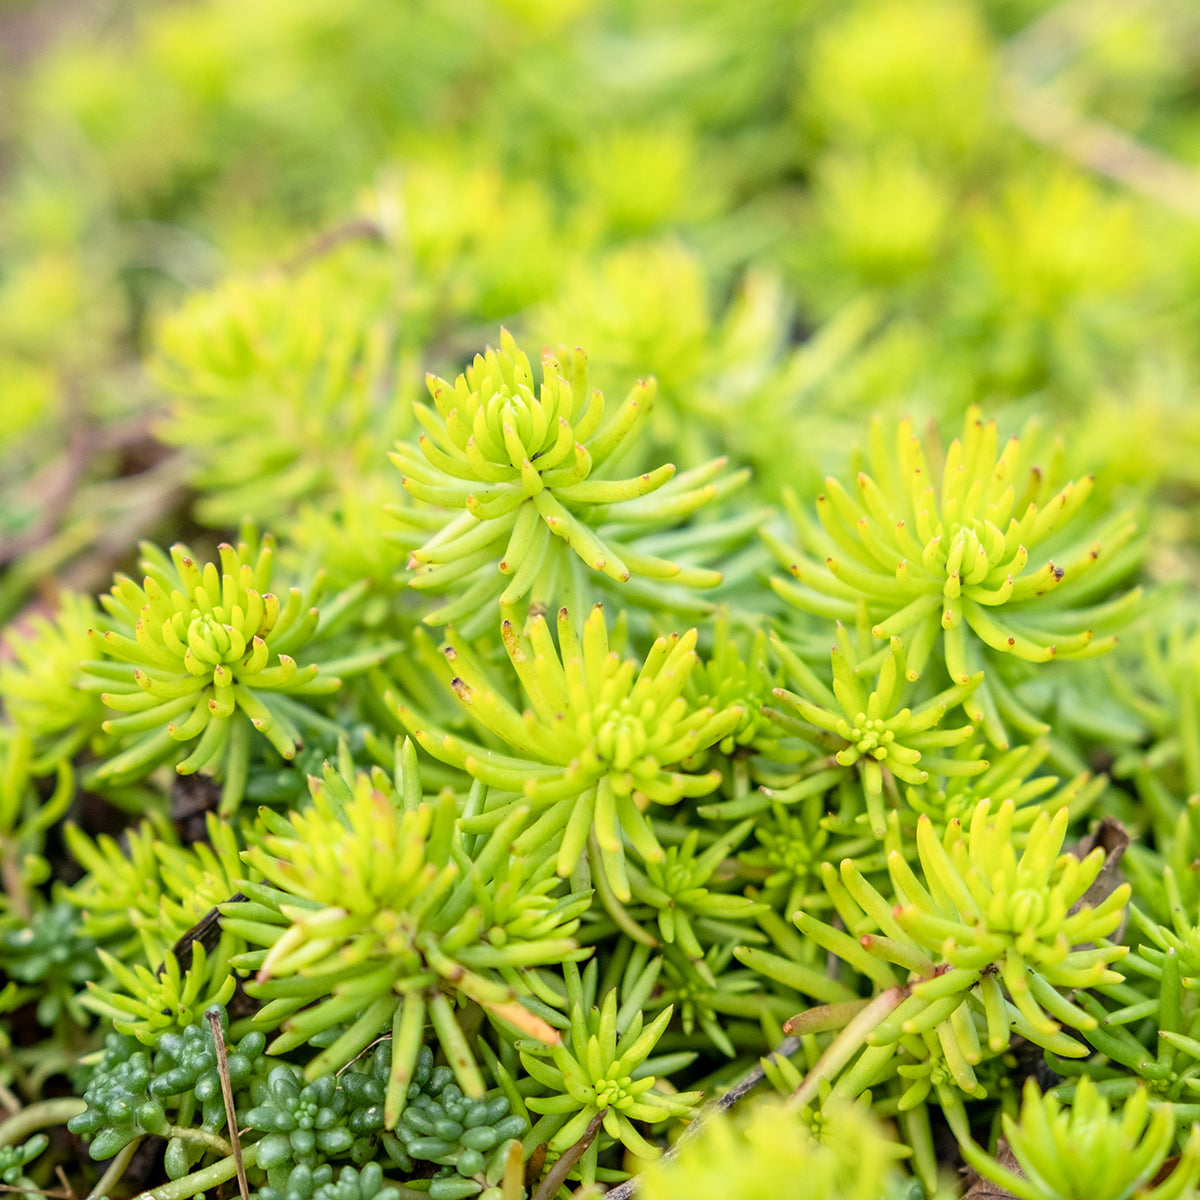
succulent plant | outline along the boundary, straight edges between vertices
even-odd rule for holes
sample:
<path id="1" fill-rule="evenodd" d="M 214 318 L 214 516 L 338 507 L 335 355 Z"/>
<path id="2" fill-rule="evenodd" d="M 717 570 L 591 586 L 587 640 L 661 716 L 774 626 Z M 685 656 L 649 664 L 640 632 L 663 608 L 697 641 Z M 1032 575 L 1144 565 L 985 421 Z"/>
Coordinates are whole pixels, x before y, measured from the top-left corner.
<path id="1" fill-rule="evenodd" d="M 885 783 L 891 800 L 899 797 L 898 780 L 911 784 L 925 784 L 931 770 L 947 776 L 972 776 L 987 770 L 988 762 L 974 758 L 953 758 L 928 752 L 964 744 L 975 732 L 972 724 L 947 729 L 938 727 L 948 710 L 964 703 L 982 681 L 982 672 L 941 692 L 912 709 L 904 702 L 911 690 L 903 644 L 898 637 L 891 638 L 873 690 L 868 693 L 858 678 L 844 630 L 839 629 L 839 645 L 832 647 L 832 690 L 777 638 L 774 646 L 805 696 L 778 687 L 773 693 L 785 708 L 768 713 L 788 733 L 832 754 L 837 766 L 857 768 L 866 800 L 866 818 L 875 837 L 883 837 L 886 820 Z M 772 788 L 766 794 L 777 800 L 788 800 L 789 789 Z M 799 788 L 807 786 L 804 775 Z"/>
<path id="2" fill-rule="evenodd" d="M 967 1189 L 956 1144 L 1019 1171 L 1028 1193 L 1109 1199 L 1200 1193 L 1192 1121 L 1200 1122 L 1200 664 L 1195 603 L 1200 431 L 1195 149 L 1196 70 L 1191 0 L 882 0 L 631 3 L 627 0 L 275 0 L 73 5 L 71 26 L 0 16 L 0 56 L 20 42 L 19 100 L 0 125 L 0 1190 L 168 1200 L 553 1200 L 565 1196 L 938 1200 Z"/>
<path id="3" fill-rule="evenodd" d="M 9 628 L 3 642 L 7 652 L 0 662 L 0 703 L 9 722 L 35 745 L 35 771 L 42 773 L 68 758 L 99 732 L 103 709 L 97 696 L 79 686 L 80 664 L 90 656 L 89 629 L 95 624 L 97 613 L 92 599 L 73 592 L 64 592 L 52 617 L 34 615 L 30 620 Z"/>
<path id="4" fill-rule="evenodd" d="M 395 259 L 378 251 L 358 251 L 349 264 L 327 260 L 307 263 L 303 269 L 232 280 L 195 295 L 158 327 L 153 372 L 172 400 L 158 431 L 167 443 L 185 447 L 191 479 L 202 495 L 197 506 L 204 519 L 218 526 L 238 523 L 248 512 L 271 525 L 292 515 L 302 501 L 327 499 L 342 477 L 359 475 L 374 462 L 381 462 L 386 449 L 412 423 L 405 401 L 417 381 L 400 340 L 393 291 Z M 248 405 L 257 413 L 254 421 L 245 420 Z"/>
<path id="5" fill-rule="evenodd" d="M 604 1133 L 641 1157 L 656 1158 L 659 1150 L 639 1133 L 632 1121 L 655 1122 L 691 1114 L 700 1093 L 668 1093 L 656 1088 L 652 1053 L 672 1017 L 669 1007 L 647 1025 L 641 1013 L 618 1007 L 616 991 L 607 991 L 599 1007 L 594 1004 L 596 975 L 593 967 L 583 978 L 571 964 L 565 970 L 570 1035 L 562 1044 L 550 1046 L 526 1040 L 521 1043 L 521 1060 L 528 1074 L 552 1094 L 527 1099 L 529 1109 L 544 1114 L 533 1133 L 548 1140 L 551 1151 L 563 1152 L 581 1137 L 592 1119 L 601 1114 Z M 584 1183 L 594 1182 L 599 1141 L 593 1141 L 584 1155 L 579 1169 Z"/>
<path id="6" fill-rule="evenodd" d="M 845 1050 L 829 1056 L 824 1071 L 838 1070 L 867 1045 L 839 1086 L 850 1095 L 858 1094 L 890 1066 L 906 1035 L 933 1036 L 920 1057 L 944 1058 L 947 1078 L 968 1095 L 981 1091 L 974 1068 L 986 1055 L 1004 1052 L 1015 1033 L 1066 1058 L 1087 1056 L 1087 1047 L 1062 1032 L 1063 1023 L 1086 1034 L 1098 1020 L 1063 992 L 1122 982 L 1123 976 L 1109 966 L 1128 954 L 1128 948 L 1104 940 L 1120 925 L 1130 886 L 1121 884 L 1096 903 L 1081 902 L 1107 857 L 1099 845 L 1083 859 L 1061 853 L 1069 811 L 1037 816 L 1019 856 L 1012 840 L 1015 805 L 1008 799 L 993 813 L 987 799 L 976 806 L 966 835 L 954 820 L 940 839 L 927 816 L 918 820 L 916 842 L 924 883 L 914 874 L 893 838 L 886 861 L 895 899 L 886 899 L 850 860 L 823 867 L 824 884 L 845 924 L 845 932 L 802 911 L 793 920 L 805 936 L 844 960 L 879 988 L 875 1001 L 844 1009 Z M 735 951 L 740 959 L 785 983 L 811 990 L 800 973 L 752 949 Z M 805 1082 L 804 1095 L 813 1095 L 823 1072 L 815 1068 Z"/>
<path id="7" fill-rule="evenodd" d="M 116 1030 L 133 1035 L 147 1045 L 156 1045 L 163 1034 L 183 1029 L 199 1020 L 211 1006 L 228 1004 L 237 986 L 237 978 L 230 968 L 227 955 L 220 950 L 210 958 L 202 943 L 194 943 L 186 956 L 188 960 L 186 968 L 174 952 L 169 952 L 158 970 L 140 964 L 130 967 L 100 948 L 96 954 L 115 981 L 115 987 L 105 987 L 89 981 L 89 992 L 81 999 L 84 1006 L 110 1019 Z"/>
<path id="8" fill-rule="evenodd" d="M 532 992 L 546 994 L 531 971 L 540 965 L 559 962 L 578 952 L 572 937 L 589 896 L 563 894 L 546 855 L 510 858 L 514 834 L 524 824 L 525 810 L 516 811 L 470 850 L 458 825 L 455 801 L 448 793 L 431 803 L 422 800 L 414 749 L 408 746 L 397 788 L 380 771 L 345 782 L 331 767 L 313 786 L 312 806 L 287 818 L 263 816 L 270 832 L 244 855 L 266 882 L 243 887 L 250 900 L 224 906 L 224 925 L 258 949 L 239 956 L 236 964 L 256 974 L 247 990 L 266 1002 L 254 1020 L 262 1028 L 282 1030 L 269 1046 L 274 1055 L 299 1047 L 321 1031 L 349 1021 L 341 1035 L 308 1065 L 309 1080 L 345 1065 L 390 1025 L 394 1041 L 386 1111 L 389 1129 L 400 1116 L 427 1022 L 431 1022 L 465 1093 L 477 1098 L 485 1089 L 455 1011 L 472 1002 L 533 1035 L 553 1037 L 554 1031 L 520 1004 Z"/>
<path id="9" fill-rule="evenodd" d="M 705 949 L 700 940 L 712 945 L 745 940 L 748 934 L 741 922 L 750 920 L 767 910 L 767 906 L 746 896 L 725 893 L 710 884 L 735 846 L 743 841 L 754 823 L 749 818 L 699 851 L 699 830 L 690 831 L 680 844 L 666 847 L 662 861 L 646 863 L 644 869 L 628 868 L 633 897 L 649 907 L 663 944 L 676 946 L 715 984 L 704 962 Z"/>
<path id="10" fill-rule="evenodd" d="M 800 551 L 770 536 L 769 545 L 799 583 L 773 581 L 779 594 L 802 609 L 854 623 L 861 603 L 876 638 L 904 640 L 909 677 L 919 677 L 937 646 L 954 685 L 965 684 L 983 668 L 986 675 L 965 708 L 998 747 L 1010 744 L 1002 716 L 1024 710 L 1003 681 L 1005 661 L 1043 662 L 1104 653 L 1116 643 L 1115 635 L 1104 632 L 1126 617 L 1140 595 L 1135 588 L 1114 601 L 1106 598 L 1136 562 L 1135 521 L 1121 513 L 1084 532 L 1076 527 L 1093 482 L 1088 478 L 1059 487 L 1054 459 L 1038 464 L 1034 427 L 1011 439 L 998 455 L 997 427 L 971 408 L 962 433 L 944 452 L 931 437 L 924 446 L 907 419 L 897 425 L 894 451 L 889 450 L 883 421 L 872 420 L 867 458 L 858 471 L 855 494 L 831 477 L 817 503 L 818 525 L 792 499 L 787 507 L 806 550 Z M 1028 567 L 1034 553 L 1048 556 L 1039 568 Z"/>
<path id="11" fill-rule="evenodd" d="M 303 590 L 292 586 L 283 599 L 269 590 L 273 571 L 273 540 L 250 535 L 236 547 L 222 543 L 219 563 L 200 564 L 188 546 L 176 544 L 168 557 L 151 545 L 143 545 L 143 585 L 119 575 L 111 593 L 101 598 L 112 627 L 94 633 L 94 645 L 105 657 L 86 664 L 88 685 L 102 692 L 103 703 L 125 715 L 105 721 L 104 730 L 131 743 L 96 770 L 102 782 L 138 777 L 186 747 L 190 751 L 174 765 L 181 775 L 205 771 L 224 776 L 221 811 L 228 814 L 239 803 L 246 779 L 253 733 L 261 733 L 284 759 L 291 759 L 302 742 L 300 726 L 319 719 L 292 697 L 327 695 L 341 686 L 333 667 L 310 662 L 301 666 L 292 655 L 305 649 L 319 631 L 321 616 L 315 605 L 321 586 L 319 578 Z"/>
<path id="12" fill-rule="evenodd" d="M 55 788 L 46 797 L 40 793 L 34 775 L 33 742 L 29 735 L 0 725 L 0 881 L 4 885 L 0 897 L 0 919 L 9 914 L 27 924 L 32 918 L 35 888 L 44 882 L 42 854 L 47 833 L 63 816 L 72 801 L 75 785 L 75 775 L 68 759 L 57 762 Z"/>
<path id="13" fill-rule="evenodd" d="M 20 1144 L 0 1146 L 0 1183 L 15 1190 L 20 1190 L 22 1186 L 31 1186 L 25 1175 L 24 1168 L 44 1151 L 49 1141 L 45 1134 L 37 1134 Z"/>
<path id="14" fill-rule="evenodd" d="M 396 1125 L 395 1136 L 413 1160 L 432 1162 L 443 1168 L 429 1185 L 432 1200 L 462 1200 L 487 1192 L 503 1175 L 511 1146 L 529 1131 L 529 1119 L 523 1114 L 510 1112 L 510 1101 L 505 1095 L 492 1093 L 476 1099 L 465 1097 L 453 1079 L 453 1073 L 448 1067 L 433 1067 L 433 1057 L 428 1048 L 423 1048 L 417 1063 L 409 1102 Z"/>
<path id="15" fill-rule="evenodd" d="M 619 900 L 631 898 L 625 863 L 626 838 L 648 864 L 665 857 L 644 812 L 651 804 L 668 805 L 712 791 L 720 773 L 691 774 L 679 768 L 690 757 L 728 736 L 741 719 L 741 708 L 692 707 L 682 696 L 697 658 L 696 631 L 657 639 L 641 666 L 611 651 L 603 607 L 594 606 L 579 637 L 565 608 L 558 611 L 556 648 L 545 617 L 533 615 L 525 638 L 506 620 L 501 629 L 506 651 L 532 707 L 523 714 L 506 701 L 470 656 L 464 643 L 451 635 L 446 652 L 454 674 L 452 687 L 474 721 L 503 739 L 523 756 L 497 754 L 425 724 L 419 715 L 400 704 L 400 717 L 426 751 L 461 768 L 488 785 L 520 794 L 504 812 L 528 805 L 536 818 L 514 843 L 519 853 L 555 843 L 557 871 L 565 877 L 577 868 L 593 830 L 605 872 Z"/>
<path id="16" fill-rule="evenodd" d="M 898 1177 L 896 1166 L 899 1150 L 861 1105 L 826 1109 L 823 1135 L 818 1141 L 802 1116 L 768 1100 L 759 1100 L 739 1114 L 706 1113 L 698 1133 L 680 1144 L 671 1159 L 651 1164 L 640 1180 L 639 1192 L 649 1200 L 673 1200 L 684 1195 L 719 1195 L 730 1200 L 772 1200 L 784 1185 L 796 1200 L 883 1200 Z"/>
<path id="17" fill-rule="evenodd" d="M 488 621 L 491 603 L 510 615 L 522 600 L 535 607 L 571 596 L 575 608 L 593 598 L 584 571 L 624 584 L 634 575 L 707 588 L 720 582 L 720 572 L 687 567 L 647 552 L 604 522 L 643 532 L 672 525 L 718 494 L 712 481 L 724 465 L 720 460 L 678 476 L 670 463 L 624 480 L 600 474 L 636 434 L 654 397 L 653 380 L 637 383 L 618 412 L 605 421 L 604 397 L 588 387 L 586 356 L 578 349 L 569 362 L 545 353 L 540 387 L 536 386 L 530 360 L 504 330 L 499 350 L 487 349 L 453 384 L 432 375 L 428 381 L 435 408 L 416 407 L 424 432 L 416 447 L 401 443 L 393 456 L 409 494 L 430 509 L 397 509 L 397 518 L 430 536 L 412 552 L 410 586 L 422 591 L 458 593 L 424 618 L 433 625 L 454 622 L 472 628 Z"/>
<path id="18" fill-rule="evenodd" d="M 969 1141 L 961 1145 L 966 1160 L 980 1174 L 1021 1200 L 1123 1200 L 1135 1194 L 1155 1200 L 1170 1200 L 1190 1193 L 1200 1175 L 1200 1133 L 1194 1126 L 1181 1155 L 1163 1172 L 1173 1146 L 1176 1121 L 1171 1105 L 1157 1106 L 1151 1111 L 1148 1091 L 1142 1088 L 1133 1093 L 1115 1113 L 1091 1079 L 1081 1078 L 1068 1109 L 1053 1094 L 1041 1095 L 1034 1080 L 1027 1079 L 1019 1118 L 1001 1117 L 1005 1135 L 1022 1175 L 998 1163 Z"/>

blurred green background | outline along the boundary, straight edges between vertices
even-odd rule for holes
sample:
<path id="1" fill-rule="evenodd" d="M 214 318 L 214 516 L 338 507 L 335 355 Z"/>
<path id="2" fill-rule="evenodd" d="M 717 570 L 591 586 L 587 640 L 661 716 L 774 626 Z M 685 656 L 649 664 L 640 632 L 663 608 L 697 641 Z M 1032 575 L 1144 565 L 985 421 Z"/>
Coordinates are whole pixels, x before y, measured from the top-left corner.
<path id="1" fill-rule="evenodd" d="M 658 437 L 683 466 L 718 448 L 754 468 L 761 498 L 841 462 L 869 412 L 909 412 L 955 425 L 974 401 L 1014 423 L 1034 411 L 1061 427 L 1070 467 L 1100 470 L 1102 486 L 1154 497 L 1152 572 L 1192 579 L 1189 512 L 1200 480 L 1200 289 L 1200 8 L 1188 0 L 523 0 L 182 0 L 166 3 L 0 1 L 0 592 L 0 616 L 11 616 L 49 579 L 98 588 L 141 535 L 173 537 L 194 521 L 226 527 L 248 511 L 303 547 L 321 539 L 321 522 L 361 523 L 399 488 L 382 450 L 405 431 L 426 369 L 448 374 L 506 325 L 531 343 L 584 345 L 600 386 L 621 390 L 651 371 L 660 384 Z M 353 450 L 331 462 L 329 429 Z"/>

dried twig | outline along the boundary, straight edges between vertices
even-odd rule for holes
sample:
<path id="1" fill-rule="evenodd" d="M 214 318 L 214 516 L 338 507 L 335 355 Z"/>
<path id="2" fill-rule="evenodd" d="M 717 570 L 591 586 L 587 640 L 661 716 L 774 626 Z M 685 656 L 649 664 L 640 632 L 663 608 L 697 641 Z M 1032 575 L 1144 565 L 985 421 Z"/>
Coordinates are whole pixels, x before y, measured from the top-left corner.
<path id="1" fill-rule="evenodd" d="M 800 1085 L 787 1100 L 787 1108 L 800 1109 L 816 1096 L 821 1080 L 835 1076 L 863 1044 L 872 1030 L 901 1003 L 909 993 L 910 988 L 906 985 L 888 988 L 877 996 L 850 1021 L 819 1058 Z"/>
<path id="2" fill-rule="evenodd" d="M 531 1200 L 551 1200 L 597 1136 L 607 1109 L 598 1112 L 592 1119 L 580 1139 L 565 1151 L 543 1178 Z"/>
<path id="3" fill-rule="evenodd" d="M 217 1058 L 217 1068 L 222 1090 L 230 1137 L 230 1144 L 235 1164 L 239 1189 L 242 1200 L 249 1200 L 249 1190 L 241 1148 L 231 1081 L 228 1067 L 225 1043 L 218 1009 L 210 1008 L 204 1013 L 211 1026 Z"/>
<path id="4" fill-rule="evenodd" d="M 727 1111 L 743 1098 L 766 1077 L 761 1063 L 708 1106 L 686 1127 L 675 1146 L 666 1151 L 661 1161 L 669 1161 L 676 1155 L 679 1146 L 700 1132 L 707 1117 Z M 629 1200 L 636 1190 L 637 1178 L 633 1177 L 605 1193 L 605 1200 Z M 790 1057 L 800 1046 L 800 1038 L 786 1038 L 767 1058 L 772 1062 Z"/>
<path id="5" fill-rule="evenodd" d="M 384 241 L 385 231 L 379 223 L 368 218 L 356 218 L 320 232 L 298 252 L 282 264 L 282 270 L 286 273 L 293 273 L 317 259 L 323 257 L 347 242 L 357 240 Z"/>
<path id="6" fill-rule="evenodd" d="M 1200 219 L 1200 174 L 1112 125 L 1077 113 L 1048 87 L 1036 87 L 1016 78 L 1007 80 L 1008 103 L 1015 123 L 1027 136 L 1064 154 L 1083 166 L 1194 219 Z"/>
<path id="7" fill-rule="evenodd" d="M 183 959 L 184 952 L 191 948 L 194 955 L 194 946 L 199 943 L 206 952 L 212 951 L 219 940 L 221 932 L 219 907 L 215 906 L 203 915 L 200 920 L 181 936 L 173 945 L 170 952 L 182 968 L 185 965 Z M 244 902 L 248 899 L 243 893 L 238 892 L 222 903 Z M 156 975 L 161 976 L 166 967 L 166 960 L 157 968 Z"/>
<path id="8" fill-rule="evenodd" d="M 1200 173 L 1109 123 L 1077 112 L 1055 90 L 1052 77 L 1078 52 L 1081 40 L 1095 33 L 1098 24 L 1115 19 L 1128 19 L 1137 6 L 1128 0 L 1099 5 L 1093 0 L 1067 0 L 1030 24 L 1008 44 L 1004 87 L 1013 123 L 1031 139 L 1058 151 L 1083 167 L 1153 199 L 1189 217 L 1200 219 Z"/>

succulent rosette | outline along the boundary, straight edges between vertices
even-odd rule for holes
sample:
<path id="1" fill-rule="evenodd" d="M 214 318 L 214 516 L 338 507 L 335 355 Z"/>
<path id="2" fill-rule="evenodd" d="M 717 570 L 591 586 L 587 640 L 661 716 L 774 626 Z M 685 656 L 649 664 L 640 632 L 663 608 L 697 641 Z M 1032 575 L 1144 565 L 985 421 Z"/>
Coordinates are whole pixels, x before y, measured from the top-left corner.
<path id="1" fill-rule="evenodd" d="M 872 420 L 867 454 L 851 491 L 831 476 L 817 500 L 817 523 L 791 498 L 787 506 L 801 544 L 796 548 L 768 533 L 767 542 L 797 582 L 772 581 L 778 593 L 801 609 L 855 623 L 862 605 L 874 636 L 904 640 L 909 671 L 919 676 L 938 646 L 951 681 L 959 685 L 988 668 L 966 709 L 997 746 L 1008 747 L 1005 715 L 1027 727 L 1043 728 L 1002 681 L 1004 660 L 1037 663 L 1102 654 L 1117 643 L 1107 627 L 1127 615 L 1141 594 L 1135 589 L 1113 600 L 1112 591 L 1137 563 L 1138 549 L 1130 544 L 1137 522 L 1122 512 L 1089 529 L 1083 520 L 1093 484 L 1091 476 L 1059 486 L 1056 460 L 1038 461 L 1035 426 L 998 448 L 997 426 L 971 407 L 962 434 L 943 451 L 932 435 L 923 442 L 908 419 L 899 422 L 891 448 L 881 419 Z"/>
<path id="2" fill-rule="evenodd" d="M 534 818 L 513 844 L 520 854 L 546 844 L 556 845 L 557 872 L 565 877 L 587 860 L 590 844 L 618 898 L 628 900 L 631 894 L 625 863 L 627 841 L 647 863 L 663 861 L 664 853 L 646 815 L 652 805 L 670 805 L 712 792 L 721 778 L 717 770 L 693 774 L 682 767 L 686 760 L 732 733 L 743 716 L 740 706 L 691 705 L 682 694 L 697 663 L 696 631 L 657 638 L 642 664 L 611 651 L 603 607 L 596 605 L 578 635 L 566 608 L 558 612 L 558 647 L 543 616 L 531 617 L 527 639 L 506 621 L 502 630 L 506 650 L 531 707 L 522 713 L 506 700 L 459 639 L 452 636 L 445 651 L 454 675 L 450 684 L 473 720 L 519 752 L 508 756 L 434 728 L 402 703 L 398 709 L 401 719 L 428 753 L 464 769 L 474 778 L 521 796 L 504 807 L 529 806 Z M 480 827 L 493 827 L 501 810 L 475 818 Z"/>
<path id="3" fill-rule="evenodd" d="M 610 474 L 617 457 L 631 446 L 655 396 L 654 379 L 638 381 L 618 410 L 607 415 L 603 393 L 588 386 L 586 355 L 577 349 L 569 359 L 544 352 L 539 386 L 529 359 L 507 331 L 502 331 L 500 349 L 487 349 L 452 383 L 431 374 L 427 382 L 434 404 L 414 406 L 424 432 L 415 446 L 401 442 L 393 455 L 408 493 L 424 507 L 395 509 L 396 518 L 426 539 L 411 551 L 409 587 L 450 597 L 424 618 L 431 624 L 487 622 L 496 602 L 507 611 L 527 598 L 530 605 L 571 598 L 570 608 L 591 598 L 587 580 L 593 573 L 621 585 L 636 577 L 698 588 L 712 587 L 721 581 L 720 571 L 686 566 L 639 547 L 642 535 L 675 525 L 711 499 L 742 482 L 744 474 L 715 482 L 725 463 L 720 458 L 677 476 L 672 463 L 622 479 Z"/>
<path id="4" fill-rule="evenodd" d="M 296 698 L 328 695 L 338 689 L 337 664 L 299 663 L 294 655 L 305 650 L 320 631 L 320 574 L 305 588 L 291 587 L 282 596 L 270 590 L 274 556 L 273 539 L 250 534 L 247 541 L 219 546 L 219 563 L 202 563 L 186 545 L 175 544 L 168 555 L 148 544 L 142 546 L 143 583 L 119 574 L 111 592 L 100 599 L 110 621 L 92 632 L 93 645 L 105 657 L 85 663 L 85 684 L 101 693 L 105 705 L 123 715 L 104 721 L 105 731 L 129 744 L 97 768 L 100 781 L 118 781 L 139 776 L 174 756 L 179 775 L 203 771 L 224 776 L 222 811 L 231 811 L 242 798 L 254 732 L 262 735 L 284 759 L 292 759 L 302 743 L 301 725 L 322 725 L 321 716 Z"/>
<path id="5" fill-rule="evenodd" d="M 546 852 L 514 858 L 510 850 L 524 814 L 517 811 L 469 850 L 452 794 L 424 801 L 412 743 L 402 750 L 397 782 L 377 771 L 346 780 L 329 767 L 321 781 L 312 780 L 313 805 L 286 818 L 268 815 L 268 835 L 243 856 L 266 882 L 242 882 L 247 901 L 224 906 L 225 926 L 254 947 L 234 964 L 256 973 L 248 990 L 264 1003 L 254 1020 L 263 1028 L 282 1030 L 269 1046 L 273 1055 L 297 1048 L 322 1031 L 338 1029 L 336 1040 L 308 1066 L 309 1078 L 344 1066 L 389 1027 L 394 1051 L 386 1103 L 388 1128 L 399 1118 L 428 1021 L 467 1095 L 482 1096 L 484 1085 L 456 1013 L 473 1002 L 522 1032 L 554 1039 L 554 1031 L 520 1003 L 527 995 L 554 1002 L 556 993 L 541 984 L 534 969 L 581 953 L 572 937 L 591 899 L 588 893 L 564 894 Z"/>

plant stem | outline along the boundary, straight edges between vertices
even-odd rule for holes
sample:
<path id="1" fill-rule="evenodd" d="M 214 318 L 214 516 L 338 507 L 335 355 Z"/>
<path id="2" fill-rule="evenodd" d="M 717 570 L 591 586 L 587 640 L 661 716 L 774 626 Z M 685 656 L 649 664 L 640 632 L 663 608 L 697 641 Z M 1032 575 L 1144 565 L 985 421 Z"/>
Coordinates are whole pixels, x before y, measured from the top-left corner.
<path id="1" fill-rule="evenodd" d="M 87 1106 L 83 1100 L 75 1097 L 63 1097 L 39 1102 L 23 1108 L 13 1116 L 0 1124 L 0 1146 L 15 1144 L 24 1140 L 31 1134 L 43 1128 L 65 1124 L 67 1120 L 85 1111 Z"/>
<path id="2" fill-rule="evenodd" d="M 908 994 L 908 988 L 896 986 L 886 989 L 855 1017 L 850 1022 L 828 1047 L 787 1102 L 787 1107 L 794 1110 L 802 1107 L 816 1096 L 821 1079 L 834 1077 L 864 1044 L 869 1035 L 881 1021 L 897 1007 Z"/>
<path id="3" fill-rule="evenodd" d="M 136 1200 L 183 1200 L 213 1188 L 233 1178 L 237 1172 L 237 1166 L 231 1154 L 214 1164 L 153 1189 L 141 1193 Z M 242 1158 L 245 1164 L 252 1165 L 256 1159 L 259 1142 L 243 1148 Z"/>
<path id="4" fill-rule="evenodd" d="M 190 1141 L 203 1145 L 208 1149 L 223 1156 L 227 1156 L 233 1154 L 233 1146 L 227 1141 L 216 1134 L 204 1129 L 199 1129 L 186 1126 L 169 1126 L 163 1136 L 170 1139 L 178 1138 L 185 1141 Z"/>
<path id="5" fill-rule="evenodd" d="M 137 1138 L 127 1144 L 110 1160 L 100 1178 L 88 1194 L 85 1200 L 95 1200 L 99 1197 L 107 1196 L 113 1186 L 124 1172 L 135 1151 L 142 1144 L 143 1138 Z"/>

